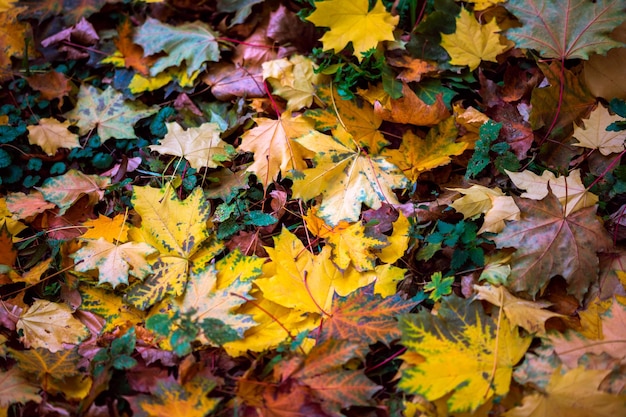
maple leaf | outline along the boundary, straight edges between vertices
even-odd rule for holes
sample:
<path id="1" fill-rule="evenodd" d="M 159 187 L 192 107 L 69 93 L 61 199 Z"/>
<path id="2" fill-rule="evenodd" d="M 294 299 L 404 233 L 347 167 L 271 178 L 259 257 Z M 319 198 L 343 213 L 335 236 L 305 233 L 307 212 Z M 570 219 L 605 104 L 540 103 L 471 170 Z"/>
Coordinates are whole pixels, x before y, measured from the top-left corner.
<path id="1" fill-rule="evenodd" d="M 329 31 L 325 33 L 321 39 L 325 50 L 334 50 L 337 54 L 351 42 L 354 50 L 354 55 L 361 61 L 363 53 L 377 46 L 380 41 L 394 41 L 393 31 L 399 20 L 399 16 L 393 16 L 387 12 L 382 2 L 375 2 L 374 7 L 370 10 L 368 0 L 328 0 L 315 4 L 316 10 L 306 18 L 317 26 L 330 27 Z"/>
<path id="2" fill-rule="evenodd" d="M 560 275 L 568 282 L 567 291 L 580 300 L 588 290 L 589 286 L 598 279 L 598 261 L 597 252 L 607 251 L 613 245 L 605 230 L 595 217 L 595 207 L 590 207 L 579 210 L 566 216 L 562 206 L 556 197 L 551 193 L 541 201 L 518 198 L 514 199 L 521 212 L 521 220 L 509 223 L 505 228 L 494 240 L 498 248 L 511 247 L 517 248 L 511 259 L 512 270 L 507 287 L 517 292 L 525 291 L 532 296 L 544 289 L 552 276 Z"/>
<path id="3" fill-rule="evenodd" d="M 37 125 L 28 126 L 29 138 L 29 144 L 39 145 L 48 155 L 54 155 L 59 148 L 65 148 L 72 149 L 80 146 L 78 135 L 71 133 L 68 129 L 70 121 L 60 122 L 53 118 L 40 119 Z"/>
<path id="4" fill-rule="evenodd" d="M 262 274 L 262 266 L 267 259 L 254 256 L 247 256 L 242 253 L 240 249 L 237 248 L 231 251 L 216 263 L 217 269 L 217 288 L 226 288 L 238 280 L 244 282 L 255 279 Z"/>
<path id="5" fill-rule="evenodd" d="M 506 8 L 522 22 L 522 27 L 507 30 L 507 37 L 516 42 L 518 47 L 538 50 L 544 58 L 573 59 L 589 59 L 589 53 L 605 54 L 609 49 L 624 45 L 612 39 L 608 36 L 613 29 L 622 23 L 626 3 L 622 0 L 600 0 L 593 2 L 589 2 L 582 0 L 508 0 Z"/>
<path id="6" fill-rule="evenodd" d="M 492 286 L 488 285 L 484 286 L 474 285 L 474 289 L 477 293 L 476 297 L 481 300 L 485 300 L 492 304 L 502 308 L 506 316 L 513 325 L 519 326 L 531 333 L 546 334 L 545 321 L 553 317 L 565 317 L 560 314 L 544 310 L 544 308 L 551 306 L 551 303 L 544 301 L 532 302 L 513 296 L 504 286 Z"/>
<path id="7" fill-rule="evenodd" d="M 610 49 L 606 55 L 591 54 L 589 61 L 584 61 L 584 67 L 583 76 L 587 86 L 594 96 L 603 98 L 610 102 L 614 98 L 626 98 L 626 86 L 621 81 L 621 70 L 626 64 L 626 47 Z M 621 42 L 626 43 L 626 20 L 623 23 L 611 32 L 611 38 Z"/>
<path id="8" fill-rule="evenodd" d="M 145 320 L 145 315 L 142 311 L 135 308 L 124 303 L 119 295 L 112 291 L 102 288 L 81 284 L 79 290 L 82 301 L 80 308 L 82 310 L 91 312 L 102 317 L 106 321 L 101 332 L 108 332 L 112 331 L 117 327 L 123 327 L 129 324 L 136 325 Z"/>
<path id="9" fill-rule="evenodd" d="M 314 347 L 302 362 L 298 357 L 295 362 L 302 365 L 294 372 L 282 373 L 281 378 L 289 377 L 305 385 L 311 390 L 311 394 L 319 401 L 323 408 L 334 415 L 344 408 L 361 405 L 368 405 L 372 403 L 372 397 L 381 387 L 375 384 L 364 375 L 363 370 L 344 370 L 345 363 L 362 355 L 361 350 L 361 345 L 345 340 L 328 339 Z M 291 371 L 295 366 L 287 361 L 282 368 Z"/>
<path id="10" fill-rule="evenodd" d="M 342 220 L 353 222 L 359 218 L 361 202 L 374 209 L 379 208 L 383 202 L 390 204 L 397 204 L 397 199 L 392 190 L 405 187 L 408 181 L 395 166 L 382 157 L 371 157 L 355 146 L 354 139 L 347 132 L 337 129 L 337 135 L 333 137 L 316 132 L 307 135 L 297 140 L 300 144 L 317 153 L 314 159 L 316 168 L 304 170 L 302 175 L 294 176 L 293 192 L 295 197 L 308 200 L 322 194 L 323 198 L 318 216 L 331 226 L 335 226 Z"/>
<path id="11" fill-rule="evenodd" d="M 497 62 L 496 57 L 507 49 L 507 46 L 500 43 L 500 29 L 497 23 L 494 19 L 484 25 L 479 24 L 471 11 L 461 8 L 460 16 L 456 18 L 456 28 L 454 34 L 441 34 L 441 46 L 447 51 L 451 58 L 450 64 L 457 65 L 468 65 L 471 71 L 477 68 L 482 60 L 486 61 Z"/>
<path id="12" fill-rule="evenodd" d="M 340 97 L 336 91 L 326 86 L 318 90 L 317 95 L 324 104 L 324 108 L 305 111 L 306 117 L 312 119 L 315 124 L 315 128 L 321 131 L 334 130 L 340 127 L 348 131 L 360 145 L 367 148 L 370 153 L 377 154 L 389 143 L 378 129 L 382 122 L 382 118 L 375 114 L 373 107 L 366 102 L 354 100 L 345 100 Z"/>
<path id="13" fill-rule="evenodd" d="M 551 126 L 556 118 L 553 129 L 562 129 L 570 126 L 572 122 L 579 123 L 582 117 L 594 108 L 596 104 L 596 98 L 592 96 L 580 78 L 573 72 L 566 68 L 562 68 L 557 60 L 549 64 L 537 63 L 549 83 L 549 87 L 536 88 L 532 89 L 531 104 L 531 110 L 529 121 L 533 130 L 537 130 L 545 126 Z M 560 77 L 563 70 L 564 76 Z"/>
<path id="14" fill-rule="evenodd" d="M 316 95 L 316 86 L 327 83 L 329 77 L 321 73 L 314 72 L 318 67 L 309 59 L 300 55 L 293 55 L 288 60 L 284 58 L 263 63 L 263 79 L 268 81 L 272 85 L 273 93 L 287 100 L 287 111 L 294 110 L 298 110 L 304 107 L 310 107 Z"/>
<path id="15" fill-rule="evenodd" d="M 411 181 L 416 181 L 421 173 L 446 164 L 451 163 L 451 156 L 460 155 L 468 147 L 468 143 L 456 143 L 458 131 L 453 117 L 449 117 L 438 125 L 429 130 L 428 134 L 423 139 L 409 131 L 404 134 L 399 149 L 385 150 L 382 155 L 388 158 L 388 160 L 400 168 Z"/>
<path id="16" fill-rule="evenodd" d="M 72 316 L 72 312 L 68 306 L 64 304 L 55 303 L 44 300 L 36 300 L 27 310 L 22 313 L 16 325 L 16 328 L 23 331 L 23 340 L 25 345 L 36 348 L 40 347 L 45 348 L 52 352 L 56 352 L 63 349 L 63 343 L 76 344 L 85 338 L 90 334 L 87 328 L 77 319 Z"/>
<path id="17" fill-rule="evenodd" d="M 523 404 L 504 413 L 505 417 L 582 417 L 590 416 L 607 417 L 614 417 L 623 413 L 626 406 L 623 396 L 614 395 L 598 390 L 599 385 L 612 370 L 587 370 L 581 366 L 563 373 L 560 367 L 555 369 L 545 390 L 540 393 L 535 393 L 523 398 Z"/>
<path id="18" fill-rule="evenodd" d="M 142 47 L 133 42 L 133 28 L 130 19 L 126 19 L 118 26 L 118 37 L 114 41 L 117 50 L 110 56 L 103 59 L 101 63 L 110 63 L 120 68 L 132 68 L 146 77 L 149 73 L 150 66 L 154 64 L 156 57 L 144 57 L 144 52 Z"/>
<path id="19" fill-rule="evenodd" d="M 143 310 L 161 299 L 168 294 L 177 296 L 183 293 L 191 269 L 204 267 L 223 247 L 211 239 L 208 222 L 210 214 L 208 201 L 204 198 L 201 188 L 197 188 L 183 201 L 179 200 L 171 185 L 161 189 L 134 186 L 132 200 L 135 209 L 142 219 L 141 228 L 129 230 L 129 236 L 132 241 L 146 243 L 159 251 L 159 256 L 151 265 L 153 272 L 144 282 L 134 284 L 127 292 L 126 300 L 134 306 Z"/>
<path id="20" fill-rule="evenodd" d="M 505 227 L 505 220 L 519 220 L 520 216 L 519 208 L 516 205 L 512 197 L 506 195 L 497 187 L 489 188 L 476 184 L 467 189 L 457 188 L 450 188 L 449 190 L 460 192 L 464 196 L 454 201 L 450 206 L 458 212 L 463 214 L 465 218 L 470 218 L 481 214 L 485 214 L 483 224 L 477 234 L 488 232 L 499 233 Z"/>
<path id="21" fill-rule="evenodd" d="M 401 212 L 398 213 L 398 219 L 393 224 L 393 232 L 387 239 L 389 243 L 386 247 L 382 248 L 377 255 L 381 261 L 389 264 L 395 262 L 404 255 L 408 247 L 410 239 L 410 228 L 411 226 L 408 218 Z"/>
<path id="22" fill-rule="evenodd" d="M 599 105 L 590 115 L 588 119 L 584 119 L 584 126 L 575 126 L 573 137 L 579 141 L 572 145 L 592 149 L 598 149 L 601 154 L 606 156 L 612 153 L 618 153 L 623 151 L 625 147 L 626 136 L 623 131 L 608 131 L 607 127 L 613 123 L 624 119 L 616 115 L 611 115 L 606 107 Z"/>
<path id="23" fill-rule="evenodd" d="M 98 218 L 94 220 L 90 219 L 83 223 L 83 226 L 89 229 L 81 235 L 81 238 L 86 239 L 96 239 L 103 238 L 108 242 L 114 243 L 117 242 L 126 242 L 128 239 L 128 227 L 125 222 L 126 216 L 122 214 L 119 214 L 112 218 L 107 217 L 100 214 Z"/>
<path id="24" fill-rule="evenodd" d="M 170 379 L 163 379 L 158 381 L 153 391 L 152 395 L 139 395 L 128 398 L 133 410 L 135 416 L 140 417 L 171 417 L 175 415 L 190 417 L 204 417 L 213 411 L 219 402 L 219 399 L 211 398 L 207 398 L 207 394 L 217 385 L 212 379 L 200 377 L 196 377 L 191 380 L 183 384 L 177 382 Z"/>
<path id="25" fill-rule="evenodd" d="M 79 374 L 78 364 L 82 357 L 78 354 L 77 349 L 68 349 L 52 352 L 42 348 L 21 351 L 10 349 L 10 355 L 17 361 L 18 365 L 21 370 L 34 376 L 41 384 L 44 390 L 48 391 L 52 389 L 58 389 L 63 384 L 63 380 Z"/>
<path id="26" fill-rule="evenodd" d="M 90 204 L 96 204 L 104 195 L 104 191 L 110 184 L 110 178 L 93 175 L 87 175 L 75 169 L 71 169 L 63 175 L 46 179 L 43 183 L 41 187 L 36 187 L 47 201 L 54 203 L 60 209 L 58 214 L 62 215 L 75 203 L 83 196 L 87 196 Z"/>
<path id="27" fill-rule="evenodd" d="M 234 153 L 234 149 L 220 138 L 221 131 L 219 127 L 216 123 L 204 123 L 195 128 L 190 128 L 186 130 L 176 122 L 166 123 L 167 133 L 164 138 L 160 140 L 158 145 L 150 145 L 149 148 L 154 151 L 164 154 L 179 156 L 185 158 L 189 163 L 192 168 L 199 169 L 203 167 L 215 168 L 221 165 L 221 162 L 229 160 Z"/>
<path id="28" fill-rule="evenodd" d="M 351 262 L 355 269 L 358 271 L 372 270 L 375 266 L 376 259 L 373 250 L 383 248 L 389 244 L 384 235 L 378 236 L 373 235 L 369 236 L 364 226 L 360 221 L 344 229 L 339 233 L 335 233 L 328 236 L 326 240 L 333 250 L 333 261 L 340 269 L 346 269 Z"/>
<path id="29" fill-rule="evenodd" d="M 133 127 L 136 122 L 157 112 L 157 107 L 148 108 L 140 102 L 130 102 L 124 99 L 124 95 L 110 87 L 102 91 L 90 85 L 82 84 L 78 94 L 78 101 L 75 108 L 63 115 L 79 127 L 79 134 L 84 135 L 96 128 L 102 142 L 111 138 L 124 139 L 132 139 L 137 138 Z"/>
<path id="30" fill-rule="evenodd" d="M 75 262 L 75 270 L 82 272 L 86 272 L 90 270 L 98 269 L 99 284 L 110 283 L 114 289 L 117 285 L 124 284 L 129 284 L 128 280 L 129 274 L 142 280 L 153 271 L 146 258 L 158 252 L 156 249 L 145 243 L 141 242 L 129 242 L 121 244 L 112 243 L 102 238 L 97 239 L 99 240 L 89 239 L 82 240 L 86 243 L 79 250 L 70 256 Z"/>
<path id="31" fill-rule="evenodd" d="M 249 315 L 237 314 L 232 312 L 245 302 L 252 285 L 251 281 L 236 280 L 223 287 L 217 288 L 217 272 L 213 266 L 209 265 L 199 272 L 191 274 L 186 286 L 184 296 L 175 303 L 182 313 L 189 313 L 191 318 L 196 321 L 203 330 L 203 335 L 218 346 L 224 343 L 243 338 L 244 332 L 256 324 Z"/>
<path id="32" fill-rule="evenodd" d="M 184 63 L 186 67 L 186 76 L 191 77 L 195 73 L 204 69 L 205 62 L 209 61 L 218 62 L 220 55 L 219 47 L 216 37 L 219 35 L 203 22 L 198 21 L 190 23 L 185 23 L 179 26 L 171 26 L 163 23 L 149 16 L 144 23 L 139 27 L 133 40 L 143 47 L 145 54 L 151 55 L 161 52 L 166 52 L 168 56 L 158 57 L 150 69 L 150 75 L 155 76 L 166 69 L 172 67 L 179 67 Z"/>
<path id="33" fill-rule="evenodd" d="M 386 121 L 397 123 L 408 124 L 419 126 L 430 126 L 438 124 L 449 116 L 449 112 L 445 105 L 441 94 L 437 94 L 432 105 L 428 104 L 416 95 L 416 94 L 407 84 L 403 84 L 402 89 L 402 98 L 391 99 L 384 105 L 378 100 L 374 102 L 374 111 L 377 116 Z"/>
<path id="34" fill-rule="evenodd" d="M 407 313 L 415 306 L 415 302 L 408 300 L 402 300 L 397 294 L 384 298 L 378 294 L 374 294 L 372 284 L 356 290 L 345 297 L 337 295 L 333 301 L 333 307 L 329 317 L 325 318 L 321 328 L 320 341 L 331 339 L 338 340 L 349 340 L 357 343 L 368 344 L 373 344 L 380 341 L 389 345 L 394 339 L 399 339 L 401 335 L 398 325 L 397 317 L 401 314 Z"/>
<path id="35" fill-rule="evenodd" d="M 540 200 L 547 196 L 549 191 L 548 186 L 554 195 L 558 198 L 561 205 L 565 205 L 565 214 L 566 216 L 580 209 L 593 206 L 598 202 L 598 196 L 588 191 L 582 182 L 579 169 L 575 169 L 570 172 L 568 176 L 555 177 L 553 173 L 547 170 L 539 176 L 528 170 L 516 173 L 505 170 L 507 174 L 516 187 L 528 191 L 521 194 L 521 197 L 536 200 Z"/>
<path id="36" fill-rule="evenodd" d="M 442 303 L 436 316 L 425 310 L 417 314 L 409 314 L 401 317 L 400 326 L 402 333 L 402 342 L 411 354 L 417 354 L 423 357 L 423 361 L 415 360 L 408 356 L 409 367 L 405 369 L 398 387 L 407 392 L 421 395 L 432 402 L 453 392 L 446 402 L 450 411 L 455 413 L 475 410 L 493 396 L 506 394 L 509 390 L 513 367 L 523 356 L 531 342 L 532 337 L 521 337 L 518 330 L 503 317 L 497 327 L 494 320 L 485 315 L 480 304 L 454 296 L 449 296 L 442 299 Z"/>
<path id="37" fill-rule="evenodd" d="M 574 368 L 578 365 L 580 358 L 587 354 L 604 355 L 608 355 L 621 361 L 626 357 L 626 342 L 624 324 L 626 321 L 626 306 L 613 298 L 612 304 L 608 311 L 601 315 L 601 337 L 599 339 L 590 339 L 577 332 L 570 330 L 563 334 L 557 333 L 548 335 L 549 340 L 559 358 L 564 364 L 570 368 Z"/>
<path id="38" fill-rule="evenodd" d="M 40 388 L 29 381 L 22 371 L 18 367 L 14 367 L 6 371 L 0 371 L 0 406 L 7 408 L 10 405 L 14 403 L 25 403 L 32 401 L 37 403 L 41 402 L 42 399 L 39 393 Z"/>
<path id="39" fill-rule="evenodd" d="M 26 78 L 30 87 L 40 92 L 43 99 L 48 100 L 59 99 L 58 108 L 60 109 L 63 105 L 64 101 L 64 97 L 70 93 L 72 89 L 68 78 L 62 73 L 53 70 L 42 74 L 34 74 Z"/>
<path id="40" fill-rule="evenodd" d="M 266 186 L 277 179 L 280 172 L 283 177 L 293 170 L 301 170 L 307 167 L 305 159 L 313 157 L 313 153 L 306 149 L 299 143 L 294 140 L 313 130 L 312 124 L 306 119 L 302 117 L 292 117 L 289 112 L 284 112 L 279 119 L 258 118 L 254 119 L 257 124 L 255 128 L 246 131 L 242 136 L 242 142 L 238 150 L 254 153 L 254 163 L 248 167 L 247 171 L 253 172 L 259 181 Z"/>

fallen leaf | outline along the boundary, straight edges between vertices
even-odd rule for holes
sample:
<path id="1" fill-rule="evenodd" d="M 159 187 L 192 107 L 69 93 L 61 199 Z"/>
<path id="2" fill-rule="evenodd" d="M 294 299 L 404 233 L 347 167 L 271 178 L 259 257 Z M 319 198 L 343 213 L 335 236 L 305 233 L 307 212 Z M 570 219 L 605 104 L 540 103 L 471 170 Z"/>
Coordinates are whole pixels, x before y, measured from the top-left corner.
<path id="1" fill-rule="evenodd" d="M 235 153 L 234 149 L 220 138 L 221 128 L 215 123 L 204 123 L 197 127 L 185 129 L 176 122 L 165 123 L 167 128 L 167 132 L 164 138 L 159 141 L 157 145 L 150 145 L 149 148 L 153 151 L 163 154 L 178 156 L 186 159 L 192 168 L 199 169 L 203 167 L 214 168 L 221 166 L 221 163 L 230 159 Z"/>
<path id="2" fill-rule="evenodd" d="M 487 301 L 492 304 L 502 308 L 506 316 L 513 325 L 521 327 L 533 334 L 545 335 L 546 331 L 545 326 L 545 321 L 553 317 L 564 317 L 563 315 L 545 310 L 543 310 L 552 304 L 545 301 L 529 301 L 513 296 L 504 286 L 499 286 L 483 285 L 485 286 L 474 285 L 473 287 L 477 294 L 478 299 Z"/>
<path id="3" fill-rule="evenodd" d="M 374 103 L 374 111 L 377 116 L 386 121 L 395 123 L 410 124 L 418 126 L 431 126 L 440 123 L 450 115 L 444 103 L 441 95 L 438 95 L 434 104 L 429 105 L 419 98 L 411 88 L 407 84 L 403 84 L 402 91 L 402 98 L 396 99 L 390 99 L 387 107 L 378 101 Z"/>
<path id="4" fill-rule="evenodd" d="M 77 135 L 69 131 L 70 122 L 67 120 L 64 122 L 60 122 L 56 119 L 52 118 L 45 118 L 39 120 L 38 124 L 28 126 L 29 138 L 29 143 L 40 146 L 47 155 L 51 156 L 57 153 L 59 148 L 65 148 L 69 149 L 76 148 L 81 146 Z"/>
<path id="5" fill-rule="evenodd" d="M 63 115 L 78 126 L 80 135 L 84 135 L 96 128 L 102 142 L 111 138 L 122 139 L 132 139 L 137 138 L 133 127 L 138 120 L 150 116 L 158 111 L 157 107 L 148 108 L 140 102 L 132 102 L 125 100 L 124 96 L 110 87 L 102 91 L 90 85 L 82 84 L 78 94 L 78 101 L 75 108 Z"/>
<path id="6" fill-rule="evenodd" d="M 509 417 L 586 417 L 590 416 L 605 417 L 614 417 L 622 414 L 626 406 L 623 397 L 597 390 L 600 384 L 612 370 L 587 370 L 581 366 L 563 373 L 560 367 L 555 369 L 544 392 L 531 394 L 523 398 L 522 406 L 511 409 L 502 415 Z"/>
<path id="7" fill-rule="evenodd" d="M 567 291 L 580 301 L 590 287 L 598 278 L 598 267 L 599 263 L 597 253 L 608 250 L 613 244 L 595 215 L 595 207 L 587 207 L 565 216 L 562 205 L 551 192 L 547 197 L 539 201 L 516 197 L 515 201 L 521 212 L 521 220 L 510 222 L 494 240 L 498 248 L 513 247 L 517 249 L 513 254 L 511 260 L 512 272 L 507 284 L 508 288 L 516 292 L 526 292 L 532 296 L 543 291 L 553 275 L 560 275 L 568 282 Z"/>
<path id="8" fill-rule="evenodd" d="M 35 187 L 43 196 L 46 200 L 55 204 L 60 209 L 59 214 L 63 214 L 75 203 L 83 196 L 87 196 L 89 203 L 94 204 L 98 202 L 104 195 L 104 191 L 110 184 L 110 178 L 93 175 L 86 175 L 81 171 L 71 169 L 63 175 L 46 179 L 43 183 L 41 187 Z"/>
<path id="9" fill-rule="evenodd" d="M 292 117 L 289 112 L 284 112 L 278 120 L 263 118 L 254 119 L 257 124 L 255 128 L 246 131 L 242 136 L 242 142 L 238 149 L 242 151 L 253 152 L 255 161 L 246 170 L 254 173 L 259 181 L 267 187 L 271 183 L 277 179 L 279 172 L 284 178 L 293 170 L 301 170 L 307 167 L 305 159 L 313 157 L 313 153 L 294 140 L 314 130 L 312 124 L 306 119 L 302 117 Z"/>
<path id="10" fill-rule="evenodd" d="M 490 232 L 497 233 L 501 232 L 505 225 L 505 220 L 519 220 L 519 209 L 516 205 L 512 197 L 505 195 L 498 187 L 490 188 L 476 184 L 467 189 L 459 188 L 450 188 L 450 190 L 460 192 L 463 196 L 453 202 L 450 206 L 458 212 L 463 214 L 465 218 L 470 218 L 481 214 L 485 214 L 483 224 L 477 234 L 485 232 Z"/>
<path id="11" fill-rule="evenodd" d="M 7 408 L 14 403 L 20 403 L 25 404 L 30 401 L 37 403 L 42 401 L 41 395 L 39 393 L 40 387 L 30 382 L 24 373 L 17 367 L 13 367 L 7 371 L 0 371 L 0 406 Z"/>
<path id="12" fill-rule="evenodd" d="M 515 42 L 517 47 L 538 50 L 544 58 L 571 59 L 589 59 L 589 53 L 603 54 L 612 48 L 621 47 L 621 43 L 610 38 L 608 34 L 623 21 L 623 3 L 610 0 L 599 0 L 595 2 L 587 2 L 576 0 L 509 0 L 505 7 L 522 22 L 523 26 L 519 28 L 515 28 L 507 30 L 507 37 Z"/>
<path id="13" fill-rule="evenodd" d="M 424 309 L 419 314 L 408 314 L 400 317 L 400 326 L 402 333 L 401 343 L 408 348 L 407 354 L 420 356 L 404 356 L 407 363 L 398 387 L 407 393 L 423 395 L 428 401 L 433 401 L 452 393 L 446 401 L 450 411 L 456 413 L 476 410 L 494 395 L 505 395 L 509 390 L 513 367 L 523 356 L 530 344 L 532 337 L 521 337 L 518 330 L 504 317 L 497 324 L 495 320 L 485 315 L 479 303 L 453 296 L 444 297 L 436 315 Z"/>
<path id="14" fill-rule="evenodd" d="M 97 240 L 91 239 L 84 239 L 85 245 L 71 256 L 75 263 L 75 270 L 82 272 L 98 269 L 99 284 L 108 283 L 114 288 L 121 284 L 129 284 L 128 277 L 131 275 L 141 280 L 153 272 L 146 258 L 157 253 L 156 249 L 143 242 L 129 242 L 121 244 L 112 243 L 101 237 Z"/>
<path id="15" fill-rule="evenodd" d="M 480 65 L 481 61 L 486 61 L 497 62 L 496 57 L 507 49 L 507 46 L 500 43 L 500 28 L 494 18 L 483 26 L 478 22 L 471 11 L 462 8 L 459 17 L 456 18 L 456 28 L 453 34 L 441 33 L 441 46 L 447 51 L 451 58 L 450 64 L 457 65 L 467 65 L 472 72 L 475 69 Z"/>
<path id="16" fill-rule="evenodd" d="M 60 350 L 64 349 L 63 344 L 77 344 L 84 339 L 90 334 L 88 330 L 80 321 L 73 317 L 70 308 L 66 305 L 43 300 L 37 300 L 25 311 L 21 315 L 15 327 L 23 332 L 22 340 L 26 346 L 34 348 L 45 348 L 52 352 L 56 352 Z"/>
<path id="17" fill-rule="evenodd" d="M 625 120 L 617 115 L 611 115 L 606 107 L 600 104 L 595 110 L 591 112 L 589 118 L 583 120 L 584 125 L 575 127 L 573 136 L 578 142 L 572 145 L 592 149 L 598 149 L 602 155 L 608 155 L 621 152 L 625 149 L 626 133 L 623 131 L 607 131 L 607 127 L 615 122 Z"/>
<path id="18" fill-rule="evenodd" d="M 204 69 L 204 64 L 208 61 L 218 62 L 220 57 L 220 52 L 217 40 L 218 34 L 208 25 L 199 21 L 187 23 L 177 26 L 173 26 L 163 23 L 149 16 L 144 23 L 138 28 L 134 37 L 134 41 L 143 47 L 145 54 L 152 55 L 161 52 L 167 52 L 166 56 L 158 58 L 150 68 L 150 75 L 155 76 L 170 67 L 180 67 L 184 62 L 186 69 L 186 75 L 191 78 L 194 73 Z"/>
<path id="19" fill-rule="evenodd" d="M 329 31 L 325 33 L 321 39 L 325 50 L 332 50 L 337 54 L 351 42 L 354 50 L 354 54 L 359 62 L 363 57 L 363 53 L 374 48 L 382 41 L 394 41 L 393 31 L 399 20 L 399 16 L 393 16 L 387 12 L 382 2 L 376 2 L 370 11 L 368 0 L 328 0 L 328 1 L 316 3 L 316 10 L 306 18 L 317 26 L 330 27 Z"/>

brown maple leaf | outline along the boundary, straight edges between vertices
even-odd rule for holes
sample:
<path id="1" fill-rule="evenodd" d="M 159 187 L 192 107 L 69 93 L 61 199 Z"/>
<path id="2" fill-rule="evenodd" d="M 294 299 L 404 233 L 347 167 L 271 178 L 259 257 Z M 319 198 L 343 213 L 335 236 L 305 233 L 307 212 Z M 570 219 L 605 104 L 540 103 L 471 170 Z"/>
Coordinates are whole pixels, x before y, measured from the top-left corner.
<path id="1" fill-rule="evenodd" d="M 609 236 L 595 216 L 595 206 L 582 209 L 565 216 L 563 207 L 551 191 L 546 198 L 538 201 L 522 198 L 514 198 L 521 212 L 521 220 L 509 223 L 502 232 L 494 239 L 498 248 L 511 247 L 517 248 L 511 259 L 511 274 L 508 287 L 514 291 L 524 291 L 533 296 L 544 289 L 552 276 L 561 275 L 568 283 L 568 292 L 581 300 L 590 287 L 598 278 L 599 263 L 597 252 L 604 252 L 612 246 Z"/>

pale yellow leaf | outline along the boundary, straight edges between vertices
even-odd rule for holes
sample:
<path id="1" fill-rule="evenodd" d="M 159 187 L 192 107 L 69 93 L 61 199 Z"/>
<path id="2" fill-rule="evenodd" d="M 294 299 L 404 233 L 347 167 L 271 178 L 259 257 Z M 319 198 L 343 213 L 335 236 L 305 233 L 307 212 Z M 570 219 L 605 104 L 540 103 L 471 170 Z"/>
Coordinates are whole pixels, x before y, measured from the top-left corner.
<path id="1" fill-rule="evenodd" d="M 551 305 L 549 302 L 543 301 L 534 302 L 522 299 L 514 296 L 503 286 L 496 286 L 486 285 L 484 286 L 474 285 L 474 290 L 476 291 L 478 299 L 487 301 L 492 304 L 503 308 L 504 313 L 513 325 L 519 326 L 531 333 L 535 333 L 542 335 L 546 333 L 545 326 L 545 321 L 552 317 L 563 317 L 563 315 L 545 310 L 543 310 Z"/>
<path id="2" fill-rule="evenodd" d="M 78 136 L 67 129 L 70 125 L 69 119 L 62 123 L 53 118 L 45 118 L 39 120 L 38 124 L 28 126 L 29 138 L 29 143 L 40 146 L 45 153 L 51 156 L 55 154 L 59 148 L 65 148 L 70 149 L 80 147 Z"/>
<path id="3" fill-rule="evenodd" d="M 152 273 L 152 269 L 146 258 L 151 255 L 156 254 L 157 250 L 151 246 L 143 242 L 129 242 L 121 244 L 115 244 L 108 241 L 103 238 L 97 240 L 89 239 L 85 241 L 85 245 L 71 256 L 74 260 L 76 265 L 75 269 L 80 272 L 86 272 L 90 270 L 98 269 L 99 284 L 108 283 L 115 288 L 117 285 L 129 283 L 128 279 L 129 274 L 143 280 L 148 274 Z"/>
<path id="4" fill-rule="evenodd" d="M 230 145 L 221 140 L 220 136 L 221 131 L 216 123 L 204 123 L 196 128 L 185 129 L 176 122 L 166 123 L 167 133 L 164 138 L 159 141 L 159 145 L 149 145 L 150 149 L 159 153 L 183 157 L 187 160 L 192 168 L 199 169 L 203 167 L 214 168 L 221 166 L 221 162 L 229 160 L 234 152 L 229 151 Z"/>
<path id="5" fill-rule="evenodd" d="M 621 152 L 625 149 L 626 131 L 606 131 L 607 127 L 611 124 L 618 121 L 625 120 L 619 116 L 610 114 L 606 107 L 599 105 L 590 115 L 588 119 L 583 119 L 584 126 L 576 126 L 574 130 L 573 137 L 579 141 L 573 145 L 593 149 L 598 149 L 602 155 L 608 155 Z"/>
<path id="6" fill-rule="evenodd" d="M 565 216 L 580 209 L 595 205 L 598 201 L 598 196 L 588 191 L 582 182 L 579 169 L 575 169 L 566 176 L 556 177 L 552 172 L 545 170 L 541 176 L 537 175 L 530 171 L 526 170 L 518 173 L 514 173 L 506 170 L 507 175 L 509 176 L 516 187 L 527 191 L 521 194 L 521 197 L 536 200 L 540 200 L 548 195 L 548 185 L 554 195 L 558 198 L 561 205 L 565 206 Z"/>
<path id="7" fill-rule="evenodd" d="M 73 317 L 70 309 L 67 305 L 52 302 L 45 300 L 36 300 L 27 310 L 23 312 L 16 324 L 17 330 L 22 330 L 24 335 L 22 339 L 26 346 L 36 348 L 38 347 L 45 348 L 53 352 L 63 349 L 63 344 L 77 344 L 89 335 L 89 331 L 80 321 Z"/>
<path id="8" fill-rule="evenodd" d="M 310 158 L 314 155 L 294 140 L 314 130 L 311 122 L 300 116 L 292 117 L 290 112 L 284 112 L 280 119 L 274 120 L 266 118 L 260 118 L 254 119 L 257 124 L 255 128 L 246 131 L 242 136 L 242 142 L 238 150 L 254 153 L 254 163 L 246 169 L 255 174 L 261 183 L 267 186 L 278 178 L 279 173 L 284 177 L 289 174 L 291 170 L 302 170 L 307 167 L 305 159 Z"/>
<path id="9" fill-rule="evenodd" d="M 400 210 L 398 218 L 393 224 L 393 233 L 388 237 L 389 245 L 381 249 L 381 250 L 378 254 L 379 259 L 384 262 L 390 264 L 395 262 L 403 256 L 407 250 L 410 238 L 409 229 L 410 231 L 410 224 L 408 219 Z"/>

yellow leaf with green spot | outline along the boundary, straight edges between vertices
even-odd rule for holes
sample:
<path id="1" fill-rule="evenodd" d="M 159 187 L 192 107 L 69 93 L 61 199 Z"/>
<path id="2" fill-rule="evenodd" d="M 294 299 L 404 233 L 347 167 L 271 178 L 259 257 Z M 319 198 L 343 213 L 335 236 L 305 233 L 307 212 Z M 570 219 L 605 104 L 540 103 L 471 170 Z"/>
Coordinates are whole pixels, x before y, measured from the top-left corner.
<path id="1" fill-rule="evenodd" d="M 78 289 L 80 293 L 82 301 L 80 309 L 91 312 L 98 315 L 104 319 L 105 324 L 101 332 L 111 332 L 117 327 L 124 327 L 130 325 L 135 325 L 145 320 L 145 313 L 123 302 L 122 298 L 114 292 L 101 287 L 94 287 L 89 285 L 81 284 Z"/>
<path id="2" fill-rule="evenodd" d="M 217 288 L 227 288 L 234 280 L 249 281 L 259 277 L 262 273 L 262 267 L 267 259 L 254 256 L 246 256 L 237 248 L 230 252 L 216 263 L 217 271 Z"/>
<path id="3" fill-rule="evenodd" d="M 135 209 L 141 217 L 141 227 L 129 230 L 129 238 L 136 242 L 145 242 L 159 251 L 159 256 L 151 265 L 154 273 L 144 281 L 132 285 L 127 292 L 127 301 L 134 306 L 143 310 L 168 295 L 178 296 L 183 293 L 191 269 L 202 268 L 216 256 L 223 248 L 222 244 L 216 241 L 212 235 L 209 226 L 210 206 L 204 196 L 201 188 L 197 188 L 184 200 L 178 199 L 175 191 L 170 185 L 160 189 L 147 187 L 134 187 L 132 200 Z"/>

